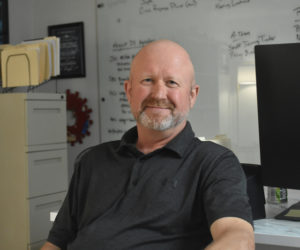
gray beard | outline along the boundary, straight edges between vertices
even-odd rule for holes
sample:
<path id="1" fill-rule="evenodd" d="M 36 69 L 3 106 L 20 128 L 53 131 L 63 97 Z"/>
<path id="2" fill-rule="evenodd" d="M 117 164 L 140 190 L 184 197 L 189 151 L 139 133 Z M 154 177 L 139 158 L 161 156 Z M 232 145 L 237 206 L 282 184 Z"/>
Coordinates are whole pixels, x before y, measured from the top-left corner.
<path id="1" fill-rule="evenodd" d="M 160 121 L 153 119 L 151 119 L 143 110 L 138 116 L 136 120 L 145 127 L 158 131 L 163 131 L 168 129 L 173 128 L 180 124 L 180 123 L 186 119 L 187 115 L 188 114 L 179 114 L 178 116 L 170 115 Z"/>

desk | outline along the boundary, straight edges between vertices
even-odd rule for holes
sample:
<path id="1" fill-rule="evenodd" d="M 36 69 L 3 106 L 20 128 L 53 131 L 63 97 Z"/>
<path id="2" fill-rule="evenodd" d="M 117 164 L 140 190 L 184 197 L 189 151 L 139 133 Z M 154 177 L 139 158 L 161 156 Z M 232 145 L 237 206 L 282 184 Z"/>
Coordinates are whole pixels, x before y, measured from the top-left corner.
<path id="1" fill-rule="evenodd" d="M 279 246 L 292 247 L 296 247 L 300 249 L 300 222 L 273 219 L 273 217 L 290 206 L 299 200 L 291 200 L 285 204 L 280 204 L 276 205 L 268 204 L 265 205 L 267 218 L 254 221 L 255 237 L 255 243 L 262 244 Z"/>
<path id="2" fill-rule="evenodd" d="M 300 222 L 289 221 L 273 219 L 263 219 L 254 221 L 255 235 L 255 242 L 261 244 L 272 245 L 292 247 L 300 247 Z"/>

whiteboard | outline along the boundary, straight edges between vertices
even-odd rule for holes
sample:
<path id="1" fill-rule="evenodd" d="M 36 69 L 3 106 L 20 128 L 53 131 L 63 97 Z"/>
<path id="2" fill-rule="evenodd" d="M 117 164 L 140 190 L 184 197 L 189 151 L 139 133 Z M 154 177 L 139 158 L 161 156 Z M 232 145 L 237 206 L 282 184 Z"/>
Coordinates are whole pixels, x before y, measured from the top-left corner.
<path id="1" fill-rule="evenodd" d="M 149 42 L 159 39 L 169 39 L 179 43 L 189 52 L 195 68 L 196 80 L 200 87 L 200 92 L 196 104 L 188 118 L 197 136 L 203 136 L 210 139 L 217 135 L 224 134 L 230 139 L 232 149 L 242 162 L 259 163 L 259 149 L 258 126 L 255 85 L 243 86 L 238 86 L 237 77 L 240 67 L 245 66 L 254 66 L 254 46 L 261 44 L 300 42 L 300 0 L 294 0 L 284 1 L 280 0 L 96 0 L 99 75 L 101 142 L 120 139 L 126 130 L 135 125 L 123 87 L 124 80 L 129 77 L 130 62 L 139 49 Z"/>

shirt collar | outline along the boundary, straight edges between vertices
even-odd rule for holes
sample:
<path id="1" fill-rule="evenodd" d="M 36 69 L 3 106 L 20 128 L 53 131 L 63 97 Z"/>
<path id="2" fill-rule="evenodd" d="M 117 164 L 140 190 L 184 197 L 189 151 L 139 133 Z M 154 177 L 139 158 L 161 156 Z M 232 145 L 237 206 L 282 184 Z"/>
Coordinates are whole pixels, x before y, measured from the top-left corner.
<path id="1" fill-rule="evenodd" d="M 182 131 L 164 147 L 175 152 L 182 158 L 186 150 L 190 144 L 193 139 L 195 135 L 192 129 L 191 124 L 187 121 L 186 125 Z"/>
<path id="2" fill-rule="evenodd" d="M 182 131 L 174 138 L 161 149 L 165 149 L 170 150 L 176 153 L 179 157 L 183 157 L 184 153 L 194 137 L 194 133 L 191 126 L 189 122 L 187 121 L 186 125 Z M 129 150 L 132 152 L 137 150 L 135 145 L 137 140 L 138 135 L 137 131 L 137 127 L 135 126 L 127 131 L 123 136 L 117 151 L 121 152 L 125 152 Z"/>

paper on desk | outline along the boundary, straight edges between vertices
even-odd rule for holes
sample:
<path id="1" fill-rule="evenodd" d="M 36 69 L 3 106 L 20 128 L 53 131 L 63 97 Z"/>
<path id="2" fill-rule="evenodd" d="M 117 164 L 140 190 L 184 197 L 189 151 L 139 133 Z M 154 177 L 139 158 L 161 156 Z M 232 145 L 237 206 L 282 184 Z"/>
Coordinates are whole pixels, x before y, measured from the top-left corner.
<path id="1" fill-rule="evenodd" d="M 50 221 L 53 222 L 54 222 L 56 217 L 58 213 L 59 212 L 50 212 Z"/>

